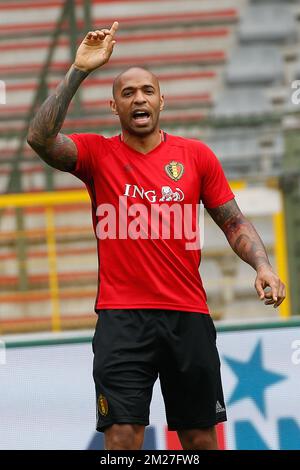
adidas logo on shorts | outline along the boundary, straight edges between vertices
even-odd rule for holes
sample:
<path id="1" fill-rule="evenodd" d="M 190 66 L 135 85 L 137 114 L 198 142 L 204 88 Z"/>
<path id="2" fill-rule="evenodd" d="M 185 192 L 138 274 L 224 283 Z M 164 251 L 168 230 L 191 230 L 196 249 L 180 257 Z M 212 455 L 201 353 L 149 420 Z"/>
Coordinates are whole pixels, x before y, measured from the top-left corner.
<path id="1" fill-rule="evenodd" d="M 226 412 L 224 411 L 226 411 L 224 407 L 223 408 L 219 401 L 217 401 L 216 404 L 216 413 Z"/>

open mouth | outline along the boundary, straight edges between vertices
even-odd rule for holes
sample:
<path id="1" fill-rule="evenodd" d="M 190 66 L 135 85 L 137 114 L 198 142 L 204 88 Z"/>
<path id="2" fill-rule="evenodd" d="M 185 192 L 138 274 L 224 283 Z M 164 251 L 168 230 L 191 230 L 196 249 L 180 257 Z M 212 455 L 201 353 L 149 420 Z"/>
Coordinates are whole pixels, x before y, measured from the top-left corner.
<path id="1" fill-rule="evenodd" d="M 147 124 L 150 118 L 150 113 L 147 111 L 137 110 L 139 111 L 134 111 L 132 115 L 134 121 L 138 124 Z"/>

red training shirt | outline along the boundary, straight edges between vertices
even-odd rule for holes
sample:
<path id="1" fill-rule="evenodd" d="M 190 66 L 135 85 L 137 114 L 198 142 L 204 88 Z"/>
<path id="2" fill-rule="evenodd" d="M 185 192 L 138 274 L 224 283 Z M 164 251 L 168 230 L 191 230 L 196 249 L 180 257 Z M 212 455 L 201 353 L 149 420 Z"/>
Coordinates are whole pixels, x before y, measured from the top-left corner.
<path id="1" fill-rule="evenodd" d="M 201 251 L 199 246 L 186 250 L 187 242 L 195 240 L 191 233 L 197 224 L 196 208 L 200 201 L 208 208 L 213 208 L 223 204 L 234 198 L 219 161 L 211 150 L 202 142 L 163 133 L 163 140 L 155 149 L 144 155 L 126 145 L 119 136 L 108 138 L 94 134 L 73 134 L 69 136 L 77 146 L 78 154 L 76 168 L 72 173 L 85 183 L 90 195 L 92 204 L 93 224 L 97 240 L 99 267 L 99 281 L 95 309 L 136 309 L 141 308 L 177 310 L 204 313 L 209 313 L 206 300 L 206 296 L 199 273 Z"/>

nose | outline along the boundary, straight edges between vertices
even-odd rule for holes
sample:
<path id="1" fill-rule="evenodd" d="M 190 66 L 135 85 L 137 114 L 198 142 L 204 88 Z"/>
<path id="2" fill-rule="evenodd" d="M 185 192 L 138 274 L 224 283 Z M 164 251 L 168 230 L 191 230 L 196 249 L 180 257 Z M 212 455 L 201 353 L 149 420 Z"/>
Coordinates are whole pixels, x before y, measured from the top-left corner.
<path id="1" fill-rule="evenodd" d="M 134 102 L 138 104 L 141 104 L 146 102 L 144 95 L 145 94 L 141 91 L 143 90 L 137 90 L 134 97 Z"/>

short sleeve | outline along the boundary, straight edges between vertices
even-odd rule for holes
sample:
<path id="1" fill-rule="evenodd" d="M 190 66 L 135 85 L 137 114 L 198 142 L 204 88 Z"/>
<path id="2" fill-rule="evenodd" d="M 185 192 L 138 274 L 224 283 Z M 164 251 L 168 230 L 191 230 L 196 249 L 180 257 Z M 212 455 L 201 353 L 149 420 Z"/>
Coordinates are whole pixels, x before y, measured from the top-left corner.
<path id="1" fill-rule="evenodd" d="M 75 169 L 71 173 L 86 183 L 92 179 L 93 171 L 93 147 L 92 143 L 94 136 L 93 134 L 78 134 L 74 133 L 67 136 L 76 144 L 77 150 L 77 160 Z"/>
<path id="2" fill-rule="evenodd" d="M 234 195 L 227 180 L 222 167 L 218 159 L 209 147 L 204 144 L 203 151 L 203 158 L 204 158 L 201 193 L 201 199 L 206 208 L 214 208 L 227 202 L 233 199 Z"/>

